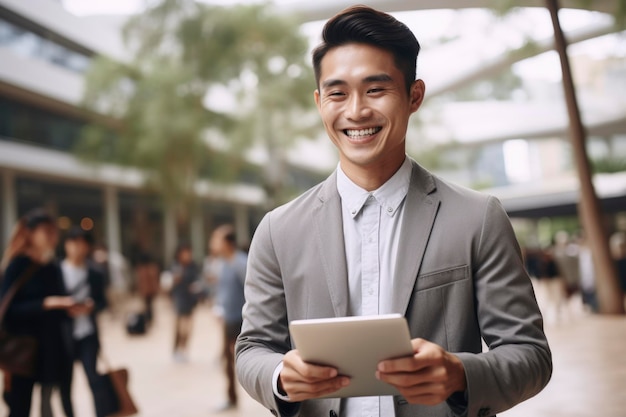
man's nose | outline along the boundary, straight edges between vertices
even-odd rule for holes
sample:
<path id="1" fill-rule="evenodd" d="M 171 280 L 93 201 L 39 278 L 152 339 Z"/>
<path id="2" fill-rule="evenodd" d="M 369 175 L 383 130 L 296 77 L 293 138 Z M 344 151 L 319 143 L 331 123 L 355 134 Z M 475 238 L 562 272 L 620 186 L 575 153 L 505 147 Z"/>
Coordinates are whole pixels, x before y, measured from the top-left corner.
<path id="1" fill-rule="evenodd" d="M 371 115 L 371 110 L 365 98 L 358 94 L 352 94 L 347 101 L 346 106 L 344 113 L 345 119 L 354 120 L 361 120 L 366 118 Z"/>

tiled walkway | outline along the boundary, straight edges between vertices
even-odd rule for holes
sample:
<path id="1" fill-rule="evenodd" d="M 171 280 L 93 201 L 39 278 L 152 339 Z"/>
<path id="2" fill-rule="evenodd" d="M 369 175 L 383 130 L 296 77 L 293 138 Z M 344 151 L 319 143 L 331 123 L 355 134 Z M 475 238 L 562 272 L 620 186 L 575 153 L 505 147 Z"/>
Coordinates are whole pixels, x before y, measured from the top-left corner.
<path id="1" fill-rule="evenodd" d="M 103 316 L 102 328 L 105 350 L 114 365 L 130 367 L 131 388 L 143 417 L 199 417 L 214 416 L 239 417 L 272 416 L 241 391 L 242 400 L 239 410 L 218 414 L 212 411 L 224 401 L 225 392 L 219 359 L 221 343 L 217 323 L 207 307 L 201 307 L 196 314 L 191 345 L 191 361 L 186 364 L 175 364 L 171 357 L 172 331 L 172 318 L 167 300 L 159 300 L 156 325 L 147 336 L 130 338 L 125 333 L 122 321 Z M 588 417 L 595 416 L 626 417 L 626 318 L 593 317 L 576 313 L 565 322 L 547 324 L 547 331 L 553 351 L 555 368 L 552 380 L 546 389 L 536 397 L 500 415 L 506 417 Z M 74 400 L 77 417 L 92 417 L 91 400 L 82 371 L 77 368 L 74 386 Z M 0 407 L 0 417 L 7 414 L 3 403 Z M 59 410 L 58 398 L 54 407 Z M 33 411 L 32 417 L 40 415 Z M 57 410 L 56 416 L 63 416 Z"/>

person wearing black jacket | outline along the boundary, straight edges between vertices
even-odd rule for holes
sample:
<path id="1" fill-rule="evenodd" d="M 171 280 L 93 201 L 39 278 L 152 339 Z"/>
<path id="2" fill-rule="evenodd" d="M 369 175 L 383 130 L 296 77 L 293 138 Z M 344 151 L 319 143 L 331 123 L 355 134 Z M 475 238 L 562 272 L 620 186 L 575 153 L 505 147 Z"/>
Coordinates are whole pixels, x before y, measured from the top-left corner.
<path id="1" fill-rule="evenodd" d="M 97 417 L 105 417 L 102 408 L 105 395 L 102 378 L 97 371 L 97 362 L 100 346 L 96 314 L 106 308 L 105 287 L 104 277 L 98 270 L 88 264 L 88 259 L 93 242 L 91 234 L 77 227 L 69 230 L 64 245 L 66 257 L 61 263 L 61 267 L 66 292 L 75 300 L 84 304 L 84 309 L 73 316 L 72 334 L 74 358 L 82 363 L 88 381 L 94 398 L 95 408 Z M 62 397 L 68 398 L 71 394 L 71 379 L 61 387 Z"/>
<path id="2" fill-rule="evenodd" d="M 26 335 L 34 337 L 38 343 L 35 375 L 28 377 L 16 375 L 5 375 L 4 398 L 9 408 L 9 417 L 29 417 L 33 387 L 37 383 L 41 384 L 43 392 L 65 383 L 71 375 L 72 360 L 70 356 L 69 333 L 69 315 L 81 306 L 70 297 L 66 296 L 60 270 L 57 264 L 53 262 L 54 251 L 58 241 L 58 234 L 55 219 L 43 210 L 38 209 L 30 212 L 20 219 L 13 233 L 2 260 L 2 267 L 4 274 L 0 287 L 0 296 L 4 296 L 14 284 L 25 274 L 31 275 L 27 282 L 19 289 L 8 308 L 3 325 L 8 332 L 17 335 Z M 71 403 L 63 400 L 64 411 L 68 417 L 73 415 Z M 51 416 L 48 402 L 42 401 L 42 416 Z"/>

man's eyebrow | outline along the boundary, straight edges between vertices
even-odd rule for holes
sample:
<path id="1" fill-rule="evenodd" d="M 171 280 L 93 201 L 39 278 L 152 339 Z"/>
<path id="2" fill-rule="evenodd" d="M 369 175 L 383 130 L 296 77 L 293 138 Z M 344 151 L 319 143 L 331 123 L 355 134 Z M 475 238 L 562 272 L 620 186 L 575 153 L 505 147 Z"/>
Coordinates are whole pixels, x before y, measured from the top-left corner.
<path id="1" fill-rule="evenodd" d="M 394 81 L 391 76 L 385 73 L 380 73 L 382 74 L 377 74 L 368 76 L 362 79 L 362 83 L 366 84 L 380 82 L 386 83 Z M 346 80 L 336 79 L 330 79 L 322 82 L 322 89 L 334 87 L 347 84 Z"/>
<path id="2" fill-rule="evenodd" d="M 391 76 L 385 73 L 380 73 L 382 74 L 378 74 L 365 77 L 362 81 L 364 83 L 386 82 L 392 82 L 393 80 Z"/>
<path id="3" fill-rule="evenodd" d="M 329 88 L 334 87 L 340 85 L 346 85 L 347 83 L 346 81 L 339 79 L 330 79 L 328 80 L 327 80 L 322 83 L 322 88 Z"/>

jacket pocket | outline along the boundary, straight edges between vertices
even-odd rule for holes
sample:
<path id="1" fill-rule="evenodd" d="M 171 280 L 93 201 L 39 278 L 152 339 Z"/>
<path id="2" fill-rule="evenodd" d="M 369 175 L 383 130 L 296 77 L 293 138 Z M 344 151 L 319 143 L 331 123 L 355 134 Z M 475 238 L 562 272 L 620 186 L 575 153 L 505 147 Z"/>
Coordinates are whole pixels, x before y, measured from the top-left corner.
<path id="1" fill-rule="evenodd" d="M 463 265 L 422 275 L 417 276 L 416 291 L 423 291 L 441 287 L 466 279 L 470 278 L 469 268 L 467 265 Z"/>

